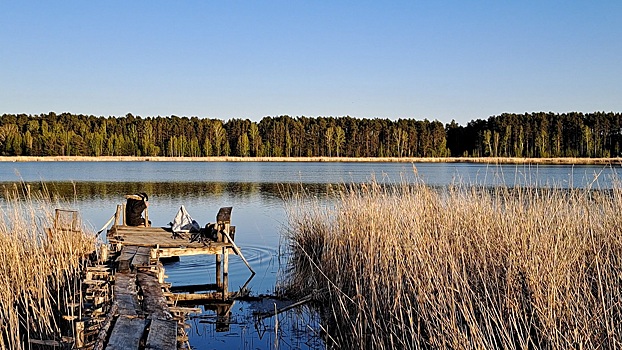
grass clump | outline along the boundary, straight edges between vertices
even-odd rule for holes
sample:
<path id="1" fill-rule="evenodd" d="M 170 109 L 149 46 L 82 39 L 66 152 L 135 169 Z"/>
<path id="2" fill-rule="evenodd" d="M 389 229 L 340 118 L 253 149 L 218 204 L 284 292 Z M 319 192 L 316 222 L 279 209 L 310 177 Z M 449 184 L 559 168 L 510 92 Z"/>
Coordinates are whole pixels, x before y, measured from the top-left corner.
<path id="1" fill-rule="evenodd" d="M 433 189 L 422 184 L 387 186 L 371 183 L 343 188 L 332 201 L 319 201 L 307 196 L 298 196 L 289 209 L 289 236 L 292 252 L 292 270 L 285 284 L 289 292 L 303 294 L 315 293 L 326 328 L 329 347 L 358 349 L 431 348 L 442 349 L 616 348 L 622 345 L 622 192 L 619 188 L 604 192 L 575 189 L 496 188 L 488 189 L 465 185 L 456 185 L 441 189 Z"/>
<path id="2" fill-rule="evenodd" d="M 54 204 L 47 193 L 30 194 L 11 187 L 0 202 L 0 349 L 29 349 L 33 347 L 29 342 L 30 339 L 46 340 L 59 340 L 63 326 L 59 317 L 67 312 L 61 300 L 70 300 L 74 292 L 79 291 L 76 280 L 79 275 L 82 264 L 90 253 L 95 249 L 95 235 L 78 230 L 54 229 Z"/>

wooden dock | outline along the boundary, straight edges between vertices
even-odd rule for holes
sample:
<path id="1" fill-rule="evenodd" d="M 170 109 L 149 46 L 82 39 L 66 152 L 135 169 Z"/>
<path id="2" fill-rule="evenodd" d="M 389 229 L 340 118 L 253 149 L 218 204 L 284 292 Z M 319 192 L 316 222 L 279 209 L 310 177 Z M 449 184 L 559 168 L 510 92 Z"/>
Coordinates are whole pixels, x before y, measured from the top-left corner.
<path id="1" fill-rule="evenodd" d="M 237 254 L 244 258 L 231 238 L 234 228 L 228 224 L 231 208 L 223 208 L 228 210 L 228 215 L 222 216 L 219 211 L 217 227 L 218 233 L 216 240 L 201 240 L 201 242 L 191 242 L 189 233 L 175 234 L 169 229 L 161 227 L 133 227 L 123 225 L 117 215 L 114 224 L 107 233 L 108 244 L 106 254 L 108 264 L 92 271 L 106 270 L 101 279 L 94 278 L 92 273 L 82 283 L 110 290 L 109 307 L 97 309 L 102 314 L 97 322 L 83 323 L 76 323 L 76 348 L 103 350 L 170 350 L 189 347 L 184 329 L 184 322 L 188 313 L 196 313 L 202 310 L 191 307 L 180 307 L 178 303 L 186 300 L 203 304 L 211 302 L 218 315 L 226 319 L 233 304 L 233 299 L 228 287 L 228 262 L 230 254 Z M 196 286 L 181 286 L 171 291 L 171 286 L 164 281 L 165 271 L 159 259 L 200 254 L 216 255 L 216 279 L 213 283 Z M 212 290 L 208 293 L 195 293 L 199 291 Z M 228 325 L 221 325 L 220 329 L 228 329 Z M 174 293 L 181 290 L 191 293 Z"/>

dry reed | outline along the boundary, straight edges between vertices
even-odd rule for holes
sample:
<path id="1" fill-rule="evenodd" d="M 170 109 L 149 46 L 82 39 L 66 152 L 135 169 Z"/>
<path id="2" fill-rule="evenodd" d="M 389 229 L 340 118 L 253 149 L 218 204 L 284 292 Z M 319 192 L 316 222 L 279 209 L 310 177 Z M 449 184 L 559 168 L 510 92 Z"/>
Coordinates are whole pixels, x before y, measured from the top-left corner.
<path id="1" fill-rule="evenodd" d="M 94 250 L 95 244 L 94 235 L 72 230 L 54 229 L 54 204 L 47 193 L 32 194 L 15 186 L 6 191 L 4 200 L 0 201 L 0 349 L 31 349 L 30 339 L 50 340 L 60 340 L 62 326 L 59 317 L 64 312 L 61 300 L 68 299 L 68 294 L 77 289 L 71 285 L 80 272 L 80 267 L 86 256 Z"/>
<path id="2" fill-rule="evenodd" d="M 298 196 L 289 209 L 289 236 L 292 252 L 292 270 L 285 284 L 290 293 L 316 293 L 327 332 L 328 347 L 360 349 L 417 348 L 432 349 L 526 349 L 533 348 L 568 349 L 620 348 L 622 344 L 622 192 L 619 187 L 610 191 L 516 188 L 487 189 L 465 185 L 456 185 L 441 189 L 433 189 L 420 183 L 387 187 L 372 183 L 341 189 L 335 201 L 319 201 L 308 195 Z"/>

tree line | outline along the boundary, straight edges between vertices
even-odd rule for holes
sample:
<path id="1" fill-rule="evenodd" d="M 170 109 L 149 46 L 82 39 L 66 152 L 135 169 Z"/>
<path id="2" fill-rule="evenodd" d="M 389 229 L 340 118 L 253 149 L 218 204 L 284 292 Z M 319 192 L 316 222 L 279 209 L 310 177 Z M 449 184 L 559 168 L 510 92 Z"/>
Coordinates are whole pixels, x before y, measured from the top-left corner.
<path id="1" fill-rule="evenodd" d="M 155 156 L 188 157 L 216 156 L 267 157 L 305 157 L 318 156 L 341 157 L 564 157 L 620 157 L 622 143 L 621 114 L 611 112 L 577 113 L 545 113 L 505 114 L 474 120 L 463 126 L 453 121 L 445 125 L 438 121 L 406 119 L 362 119 L 350 117 L 265 117 L 258 122 L 242 119 L 223 120 L 192 117 L 141 117 L 128 114 L 123 117 L 102 117 L 51 112 L 37 115 L 5 114 L 0 117 L 0 155 L 9 156 L 27 155 L 32 156 Z"/>

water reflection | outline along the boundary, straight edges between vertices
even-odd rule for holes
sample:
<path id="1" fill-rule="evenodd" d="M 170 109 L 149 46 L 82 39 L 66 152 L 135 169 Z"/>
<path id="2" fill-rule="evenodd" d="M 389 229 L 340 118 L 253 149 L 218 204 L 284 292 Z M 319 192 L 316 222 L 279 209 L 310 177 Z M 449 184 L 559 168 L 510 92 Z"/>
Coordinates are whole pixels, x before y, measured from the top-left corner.
<path id="1" fill-rule="evenodd" d="M 3 191 L 12 189 L 29 190 L 34 192 L 47 191 L 56 198 L 83 200 L 116 198 L 128 194 L 140 192 L 147 192 L 151 197 L 168 198 L 184 198 L 191 199 L 215 197 L 225 195 L 235 198 L 249 198 L 257 196 L 280 199 L 285 194 L 294 191 L 302 190 L 312 193 L 325 193 L 334 185 L 323 183 L 291 184 L 273 183 L 227 182 L 94 182 L 50 181 L 52 182 L 26 182 L 22 183 L 8 182 L 0 182 L 0 186 Z"/>

